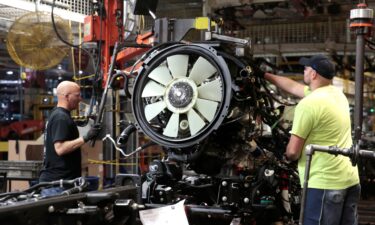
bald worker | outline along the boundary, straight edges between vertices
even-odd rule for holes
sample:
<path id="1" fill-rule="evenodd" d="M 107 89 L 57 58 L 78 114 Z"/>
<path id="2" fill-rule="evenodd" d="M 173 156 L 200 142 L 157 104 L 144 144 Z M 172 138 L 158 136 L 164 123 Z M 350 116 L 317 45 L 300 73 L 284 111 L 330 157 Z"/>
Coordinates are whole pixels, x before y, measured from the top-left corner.
<path id="1" fill-rule="evenodd" d="M 70 114 L 71 111 L 77 109 L 80 101 L 82 100 L 80 90 L 80 86 L 74 82 L 68 81 L 62 81 L 57 87 L 57 96 L 58 102 L 56 107 L 52 111 L 45 126 L 44 143 L 44 157 L 43 168 L 40 174 L 39 182 L 48 182 L 62 179 L 66 180 L 76 178 L 81 176 L 81 156 L 80 147 L 85 143 L 97 137 L 100 131 L 100 128 L 94 127 L 89 130 L 86 135 L 80 138 L 78 129 Z M 60 187 L 44 189 L 41 194 L 45 196 L 55 195 L 63 191 L 64 189 Z"/>

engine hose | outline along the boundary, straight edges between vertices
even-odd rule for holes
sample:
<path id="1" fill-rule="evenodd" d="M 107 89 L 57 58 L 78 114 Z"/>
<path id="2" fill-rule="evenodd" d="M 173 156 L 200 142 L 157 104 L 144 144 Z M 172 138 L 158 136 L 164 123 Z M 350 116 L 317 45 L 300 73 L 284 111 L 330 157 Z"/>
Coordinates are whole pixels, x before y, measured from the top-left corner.
<path id="1" fill-rule="evenodd" d="M 118 77 L 123 77 L 124 79 L 124 88 L 123 88 L 125 95 L 125 97 L 130 98 L 131 98 L 131 95 L 128 89 L 129 80 L 126 74 L 121 71 L 118 71 L 117 73 L 112 76 L 110 81 L 109 84 L 111 87 L 113 83 Z"/>
<path id="2" fill-rule="evenodd" d="M 221 51 L 218 51 L 218 55 L 220 55 L 227 59 L 231 60 L 232 61 L 239 67 L 243 69 L 244 67 L 245 69 L 247 65 L 242 61 L 235 57 L 231 55 Z"/>
<path id="3" fill-rule="evenodd" d="M 226 59 L 233 61 L 239 68 L 241 68 L 240 72 L 240 76 L 244 78 L 247 78 L 248 76 L 248 69 L 249 65 L 246 64 L 241 60 L 235 57 L 224 52 L 217 52 Z M 252 98 L 257 99 L 256 97 L 257 91 L 254 89 L 256 89 L 255 85 L 252 89 L 252 96 L 249 98 L 241 99 L 237 98 L 234 94 L 234 98 L 238 101 L 244 101 L 252 99 Z M 247 74 L 242 74 L 245 73 Z M 258 91 L 259 93 L 259 90 Z"/>
<path id="4" fill-rule="evenodd" d="M 2 202 L 10 198 L 15 197 L 20 195 L 24 195 L 28 194 L 27 192 L 23 191 L 19 192 L 8 192 L 0 194 L 0 202 Z"/>
<path id="5" fill-rule="evenodd" d="M 227 59 L 232 61 L 240 68 L 241 68 L 240 72 L 240 76 L 244 78 L 247 78 L 249 75 L 248 69 L 249 65 L 246 64 L 241 60 L 231 55 L 221 51 L 218 51 L 218 54 L 224 57 L 224 59 Z"/>
<path id="6" fill-rule="evenodd" d="M 213 184 L 209 184 L 195 185 L 188 183 L 184 183 L 185 185 L 191 188 L 202 189 L 206 188 L 213 187 Z"/>
<path id="7" fill-rule="evenodd" d="M 177 47 L 183 45 L 185 45 L 180 42 L 169 42 L 165 43 L 162 43 L 158 45 L 155 46 L 149 50 L 143 55 L 142 55 L 141 59 L 143 59 L 149 57 L 149 55 L 153 54 L 155 50 L 156 51 L 160 49 L 162 49 L 162 51 L 166 50 L 168 48 L 173 47 Z"/>
<path id="8" fill-rule="evenodd" d="M 76 186 L 72 188 L 66 190 L 61 193 L 63 195 L 68 195 L 82 192 L 89 184 L 88 183 L 85 178 L 79 177 L 81 178 L 77 178 L 73 180 L 70 180 L 74 182 L 73 183 L 77 182 L 79 183 L 78 186 Z"/>
<path id="9" fill-rule="evenodd" d="M 87 186 L 87 182 L 86 185 L 82 186 L 73 187 L 73 188 L 66 190 L 61 193 L 61 195 L 69 195 L 82 192 L 88 185 Z"/>
<path id="10" fill-rule="evenodd" d="M 135 131 L 136 131 L 136 128 L 134 124 L 132 123 L 130 123 L 122 132 L 118 138 L 117 139 L 117 144 L 120 145 L 126 144 L 130 135 Z"/>
<path id="11" fill-rule="evenodd" d="M 193 153 L 189 155 L 185 154 L 181 155 L 175 154 L 172 152 L 169 153 L 168 158 L 169 159 L 173 161 L 180 162 L 186 162 L 190 163 L 195 161 L 201 156 L 204 151 L 198 146 L 196 151 Z"/>
<path id="12" fill-rule="evenodd" d="M 25 190 L 18 192 L 13 192 L 1 193 L 0 196 L 0 202 L 4 201 L 12 197 L 15 197 L 21 195 L 25 195 L 29 194 L 33 191 L 37 190 L 42 187 L 60 186 L 69 185 L 74 185 L 76 181 L 77 182 L 78 182 L 82 181 L 80 185 L 80 187 L 84 187 L 85 184 L 87 187 L 87 182 L 82 178 L 75 178 L 77 179 L 67 180 L 60 180 L 48 182 L 41 182 Z"/>
<path id="13" fill-rule="evenodd" d="M 294 106 L 298 103 L 283 102 L 276 98 L 275 97 L 275 96 L 271 94 L 271 92 L 268 87 L 267 88 L 266 82 L 267 81 L 263 80 L 262 79 L 261 84 L 264 88 L 266 91 L 267 96 L 275 101 L 280 104 L 282 104 L 288 106 Z"/>

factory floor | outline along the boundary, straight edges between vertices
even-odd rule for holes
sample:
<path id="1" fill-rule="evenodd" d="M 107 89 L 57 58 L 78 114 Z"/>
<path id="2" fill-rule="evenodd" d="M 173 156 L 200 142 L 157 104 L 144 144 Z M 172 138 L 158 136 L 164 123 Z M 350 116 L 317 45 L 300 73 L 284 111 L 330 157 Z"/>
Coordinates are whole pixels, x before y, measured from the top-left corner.
<path id="1" fill-rule="evenodd" d="M 375 225 L 375 199 L 370 199 L 366 200 L 360 200 L 359 204 L 358 205 L 359 223 L 359 225 Z"/>

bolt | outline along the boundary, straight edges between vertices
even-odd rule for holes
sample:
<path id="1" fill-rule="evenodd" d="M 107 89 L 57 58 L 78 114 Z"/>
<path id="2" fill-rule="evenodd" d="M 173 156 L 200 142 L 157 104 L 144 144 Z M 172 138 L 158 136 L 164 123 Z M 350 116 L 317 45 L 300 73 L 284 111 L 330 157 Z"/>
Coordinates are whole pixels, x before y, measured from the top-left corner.
<path id="1" fill-rule="evenodd" d="M 181 120 L 180 125 L 180 129 L 184 130 L 188 129 L 189 125 L 189 124 L 187 120 Z"/>
<path id="2" fill-rule="evenodd" d="M 152 172 L 158 171 L 158 165 L 150 165 L 149 170 Z"/>
<path id="3" fill-rule="evenodd" d="M 51 213 L 53 213 L 55 210 L 54 206 L 49 206 L 48 208 L 48 212 Z"/>

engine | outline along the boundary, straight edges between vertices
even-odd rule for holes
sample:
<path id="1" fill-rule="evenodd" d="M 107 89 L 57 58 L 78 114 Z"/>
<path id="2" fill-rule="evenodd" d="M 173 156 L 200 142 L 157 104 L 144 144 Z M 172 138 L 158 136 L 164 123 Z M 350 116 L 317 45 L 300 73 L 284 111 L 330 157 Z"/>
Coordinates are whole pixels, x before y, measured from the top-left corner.
<path id="1" fill-rule="evenodd" d="M 265 81 L 255 73 L 260 63 L 246 57 L 236 56 L 234 43 L 230 41 L 208 41 L 196 43 L 170 42 L 152 48 L 141 58 L 142 64 L 133 83 L 132 106 L 135 123 L 124 129 L 117 141 L 120 145 L 127 140 L 131 132 L 137 130 L 149 137 L 151 141 L 143 146 L 157 144 L 163 148 L 165 155 L 163 159 L 153 161 L 149 166 L 149 171 L 140 178 L 135 174 L 124 174 L 116 178 L 115 187 L 103 190 L 85 193 L 85 187 L 74 184 L 72 188 L 55 197 L 45 198 L 39 194 L 42 187 L 63 185 L 60 180 L 45 184 L 40 183 L 23 192 L 15 193 L 6 193 L 0 196 L 0 218 L 18 223 L 52 224 L 138 224 L 137 210 L 169 205 L 184 200 L 189 224 L 294 224 L 298 219 L 301 190 L 295 164 L 288 162 L 282 157 L 289 138 L 289 125 L 281 121 L 285 106 L 274 95 Z M 116 146 L 126 158 L 138 152 L 142 147 L 128 155 Z M 243 42 L 237 40 L 236 44 Z"/>
<path id="2" fill-rule="evenodd" d="M 152 204 L 173 204 L 184 198 L 190 224 L 202 224 L 209 216 L 211 223 L 214 218 L 218 224 L 230 224 L 232 220 L 240 218 L 242 224 L 270 224 L 274 222 L 292 223 L 298 218 L 300 189 L 298 175 L 294 165 L 287 162 L 282 158 L 289 136 L 289 127 L 281 123 L 284 106 L 277 103 L 265 81 L 254 73 L 257 64 L 249 58 L 235 56 L 228 46 L 216 43 L 190 44 L 175 43 L 159 46 L 148 53 L 134 83 L 134 90 L 132 98 L 132 106 L 137 128 L 165 150 L 166 154 L 164 159 L 151 162 L 148 173 L 143 177 L 142 194 L 143 203 Z"/>

